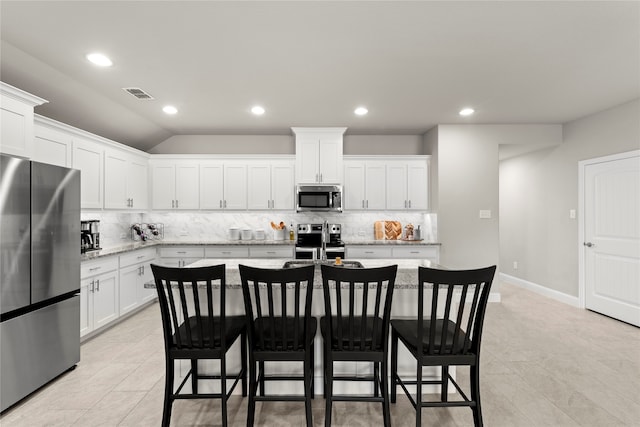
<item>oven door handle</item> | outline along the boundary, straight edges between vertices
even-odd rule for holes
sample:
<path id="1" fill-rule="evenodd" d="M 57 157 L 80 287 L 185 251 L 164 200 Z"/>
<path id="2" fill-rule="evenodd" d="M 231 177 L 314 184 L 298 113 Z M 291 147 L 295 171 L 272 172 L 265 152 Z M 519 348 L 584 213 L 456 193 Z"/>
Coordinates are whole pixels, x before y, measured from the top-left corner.
<path id="1" fill-rule="evenodd" d="M 315 247 L 296 247 L 295 250 L 297 252 L 315 252 L 317 248 Z"/>
<path id="2" fill-rule="evenodd" d="M 329 253 L 329 252 L 333 253 L 338 252 L 344 252 L 344 247 L 340 248 L 326 248 L 326 252 Z"/>

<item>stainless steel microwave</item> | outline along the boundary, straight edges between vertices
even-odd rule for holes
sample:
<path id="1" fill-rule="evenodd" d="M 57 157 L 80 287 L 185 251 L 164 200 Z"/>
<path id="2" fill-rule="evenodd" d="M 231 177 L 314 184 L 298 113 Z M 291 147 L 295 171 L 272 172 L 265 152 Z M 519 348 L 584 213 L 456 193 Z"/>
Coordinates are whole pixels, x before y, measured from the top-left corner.
<path id="1" fill-rule="evenodd" d="M 296 188 L 296 212 L 313 211 L 323 211 L 342 212 L 342 186 L 334 184 L 298 184 Z"/>

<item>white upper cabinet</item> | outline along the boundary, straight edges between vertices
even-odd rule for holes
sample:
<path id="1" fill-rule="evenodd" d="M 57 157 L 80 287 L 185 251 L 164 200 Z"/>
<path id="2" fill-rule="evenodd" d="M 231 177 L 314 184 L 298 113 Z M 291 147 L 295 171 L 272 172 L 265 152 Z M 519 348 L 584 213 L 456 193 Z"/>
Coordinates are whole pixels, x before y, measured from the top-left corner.
<path id="1" fill-rule="evenodd" d="M 428 159 L 422 160 L 391 160 L 387 163 L 386 172 L 386 182 L 387 204 L 386 208 L 390 210 L 428 210 L 429 182 L 429 176 Z"/>
<path id="2" fill-rule="evenodd" d="M 201 209 L 214 210 L 243 210 L 247 208 L 247 167 L 246 162 L 232 160 L 227 162 L 215 161 L 205 161 L 200 164 L 200 205 Z"/>
<path id="3" fill-rule="evenodd" d="M 347 128 L 291 128 L 296 136 L 296 183 L 329 183 L 340 184 L 343 180 L 343 134 Z"/>
<path id="4" fill-rule="evenodd" d="M 57 122 L 41 116 L 36 115 L 35 120 L 34 129 L 35 133 L 33 154 L 32 159 L 39 162 L 51 164 L 64 167 L 72 167 L 72 137 L 70 133 L 58 127 Z"/>
<path id="5" fill-rule="evenodd" d="M 103 205 L 103 168 L 104 146 L 101 144 L 82 137 L 74 136 L 72 144 L 72 167 L 81 171 L 81 208 L 90 209 L 102 209 Z"/>
<path id="6" fill-rule="evenodd" d="M 294 167 L 293 162 L 257 162 L 248 164 L 248 209 L 253 210 L 260 210 L 271 209 L 286 210 L 293 209 L 294 205 Z"/>
<path id="7" fill-rule="evenodd" d="M 105 208 L 114 209 L 146 209 L 148 205 L 147 199 L 148 181 L 148 175 L 147 158 L 131 154 L 120 150 L 107 148 L 105 152 Z"/>
<path id="8" fill-rule="evenodd" d="M 149 163 L 150 164 L 152 185 L 152 209 L 199 209 L 199 164 L 191 160 L 156 160 L 152 159 Z"/>
<path id="9" fill-rule="evenodd" d="M 25 158 L 31 158 L 33 154 L 34 128 L 34 107 L 48 101 L 30 94 L 0 81 L 0 152 L 7 154 Z"/>
<path id="10" fill-rule="evenodd" d="M 344 160 L 344 192 L 343 197 L 346 210 L 384 210 L 386 207 L 386 199 L 385 195 L 386 185 L 386 165 L 384 161 L 350 160 Z"/>

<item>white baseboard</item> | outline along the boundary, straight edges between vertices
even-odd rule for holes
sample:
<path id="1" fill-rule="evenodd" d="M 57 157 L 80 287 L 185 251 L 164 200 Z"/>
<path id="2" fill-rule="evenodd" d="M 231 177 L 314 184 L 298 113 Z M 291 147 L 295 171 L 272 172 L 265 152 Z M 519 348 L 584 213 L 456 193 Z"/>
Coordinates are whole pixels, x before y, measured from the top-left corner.
<path id="1" fill-rule="evenodd" d="M 554 290 L 532 282 L 527 281 L 523 279 L 508 275 L 504 273 L 499 273 L 500 280 L 507 283 L 523 288 L 544 296 L 575 307 L 580 307 L 579 301 L 578 297 L 573 296 Z"/>

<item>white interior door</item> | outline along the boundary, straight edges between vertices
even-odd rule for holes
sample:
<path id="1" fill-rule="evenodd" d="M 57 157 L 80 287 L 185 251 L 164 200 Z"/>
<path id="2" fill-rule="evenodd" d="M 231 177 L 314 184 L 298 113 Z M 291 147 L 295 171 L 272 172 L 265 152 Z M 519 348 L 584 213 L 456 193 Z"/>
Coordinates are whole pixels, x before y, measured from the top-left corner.
<path id="1" fill-rule="evenodd" d="M 640 327 L 640 155 L 635 152 L 633 156 L 600 161 L 584 165 L 584 266 L 585 306 L 589 309 L 635 325 Z"/>

